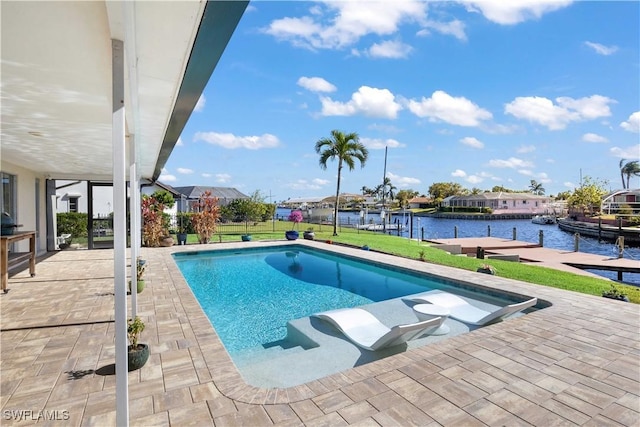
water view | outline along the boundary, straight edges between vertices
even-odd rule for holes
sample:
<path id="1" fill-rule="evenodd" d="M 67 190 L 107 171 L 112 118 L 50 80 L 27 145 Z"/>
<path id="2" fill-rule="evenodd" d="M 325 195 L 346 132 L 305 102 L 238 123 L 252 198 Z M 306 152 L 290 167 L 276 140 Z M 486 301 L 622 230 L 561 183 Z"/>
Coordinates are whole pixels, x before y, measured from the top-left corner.
<path id="1" fill-rule="evenodd" d="M 530 219 L 512 220 L 479 220 L 445 219 L 415 216 L 413 222 L 412 238 L 437 239 L 454 238 L 457 229 L 457 237 L 461 238 L 470 237 L 484 237 L 488 236 L 507 239 L 512 239 L 515 227 L 517 240 L 535 243 L 539 242 L 539 233 L 543 231 L 543 246 L 548 248 L 573 251 L 576 243 L 574 234 L 560 230 L 557 225 L 547 225 L 533 224 Z M 613 243 L 601 242 L 594 238 L 579 236 L 578 247 L 580 252 L 592 253 L 610 257 L 618 257 L 618 249 Z M 411 222 L 408 215 L 392 215 L 391 224 L 399 224 L 403 226 L 401 231 L 395 230 L 387 231 L 388 234 L 398 235 L 409 238 L 410 234 Z M 352 227 L 360 222 L 361 218 L 358 212 L 339 212 L 339 225 Z M 640 247 L 625 247 L 623 254 L 624 258 L 640 261 Z M 623 281 L 640 286 L 640 274 L 632 273 L 625 273 Z M 615 272 L 595 270 L 588 270 L 594 273 L 615 280 L 617 276 Z M 381 222 L 379 214 L 369 214 L 366 223 L 373 221 L 376 225 Z M 278 217 L 286 218 L 291 210 L 278 208 L 277 213 Z"/>

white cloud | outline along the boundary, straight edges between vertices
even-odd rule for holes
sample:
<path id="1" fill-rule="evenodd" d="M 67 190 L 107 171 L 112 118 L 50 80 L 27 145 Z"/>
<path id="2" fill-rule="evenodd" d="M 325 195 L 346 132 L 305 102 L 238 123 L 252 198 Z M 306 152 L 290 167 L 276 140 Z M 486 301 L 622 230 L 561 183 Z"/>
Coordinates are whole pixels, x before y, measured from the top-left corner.
<path id="1" fill-rule="evenodd" d="M 624 148 L 617 147 L 613 147 L 609 150 L 612 155 L 616 157 L 627 159 L 640 159 L 640 145 L 636 144 L 636 145 Z"/>
<path id="2" fill-rule="evenodd" d="M 176 146 L 182 146 L 184 145 L 181 137 L 180 136 L 176 142 Z"/>
<path id="3" fill-rule="evenodd" d="M 484 144 L 480 141 L 474 137 L 466 137 L 459 140 L 463 144 L 473 148 L 477 148 L 479 149 L 484 148 Z"/>
<path id="4" fill-rule="evenodd" d="M 536 147 L 532 145 L 523 146 L 525 145 L 521 146 L 517 149 L 517 153 L 524 154 L 528 153 L 533 152 L 536 150 Z"/>
<path id="5" fill-rule="evenodd" d="M 204 95 L 205 94 L 201 94 L 194 108 L 195 113 L 196 112 L 200 112 L 203 111 L 206 103 L 206 99 Z"/>
<path id="6" fill-rule="evenodd" d="M 413 49 L 411 46 L 399 41 L 386 41 L 373 44 L 370 48 L 365 51 L 367 55 L 374 58 L 391 58 L 396 59 L 407 58 Z"/>
<path id="7" fill-rule="evenodd" d="M 430 98 L 422 98 L 419 102 L 414 100 L 408 101 L 408 107 L 411 112 L 417 116 L 423 118 L 427 117 L 432 122 L 442 121 L 454 125 L 471 127 L 479 125 L 482 120 L 487 120 L 492 118 L 492 114 L 488 111 L 481 108 L 464 97 L 453 97 L 443 91 L 435 91 Z"/>
<path id="8" fill-rule="evenodd" d="M 184 168 L 177 168 L 177 172 L 181 174 L 192 174 L 194 171 L 192 169 Z"/>
<path id="9" fill-rule="evenodd" d="M 477 184 L 485 180 L 481 177 L 476 175 L 470 175 L 464 180 L 472 184 Z"/>
<path id="10" fill-rule="evenodd" d="M 202 173 L 201 176 L 205 178 L 209 178 L 212 177 L 212 174 L 208 173 Z"/>
<path id="11" fill-rule="evenodd" d="M 216 179 L 216 182 L 221 183 L 226 183 L 230 182 L 231 178 L 231 175 L 226 173 L 219 173 L 215 175 Z"/>
<path id="12" fill-rule="evenodd" d="M 582 140 L 586 142 L 595 143 L 605 143 L 609 142 L 608 139 L 602 136 L 598 135 L 594 133 L 587 133 L 582 136 Z"/>
<path id="13" fill-rule="evenodd" d="M 158 180 L 162 182 L 175 182 L 177 181 L 177 177 L 174 175 L 166 173 L 164 173 L 159 176 Z"/>
<path id="14" fill-rule="evenodd" d="M 452 176 L 457 177 L 466 177 L 467 175 L 465 171 L 458 169 L 455 170 L 455 171 L 451 173 Z"/>
<path id="15" fill-rule="evenodd" d="M 598 95 L 576 99 L 565 97 L 556 98 L 557 105 L 547 98 L 541 97 L 518 97 L 510 103 L 505 105 L 505 113 L 510 114 L 519 119 L 524 119 L 545 126 L 551 130 L 560 130 L 565 128 L 570 123 L 610 116 L 611 114 L 608 104 L 616 102 L 612 99 Z"/>
<path id="16" fill-rule="evenodd" d="M 636 133 L 640 133 L 640 111 L 638 111 L 631 114 L 626 122 L 624 122 L 620 123 L 620 126 L 625 130 Z"/>
<path id="17" fill-rule="evenodd" d="M 317 190 L 321 189 L 324 184 L 320 184 L 315 181 L 325 181 L 323 180 L 317 180 L 309 181 L 304 179 L 300 179 L 286 184 L 285 186 L 294 190 Z"/>
<path id="18" fill-rule="evenodd" d="M 585 41 L 584 44 L 594 50 L 598 54 L 607 56 L 612 54 L 614 53 L 618 50 L 618 46 L 606 46 L 601 44 L 588 41 Z"/>
<path id="19" fill-rule="evenodd" d="M 322 109 L 322 115 L 327 116 L 350 116 L 358 114 L 362 114 L 369 117 L 378 117 L 392 119 L 397 117 L 398 111 L 402 109 L 401 105 L 395 101 L 395 97 L 389 90 L 385 89 L 372 88 L 367 86 L 361 86 L 356 93 L 352 94 L 351 100 L 345 103 L 334 101 L 328 97 L 321 97 Z"/>
<path id="20" fill-rule="evenodd" d="M 463 22 L 456 19 L 449 22 L 439 22 L 430 20 L 425 23 L 422 30 L 418 31 L 417 36 L 425 36 L 430 34 L 431 30 L 447 35 L 451 35 L 455 37 L 459 40 L 466 41 L 467 37 L 465 31 L 465 25 Z"/>
<path id="21" fill-rule="evenodd" d="M 297 82 L 298 85 L 312 92 L 333 92 L 338 88 L 324 79 L 319 77 L 300 77 Z"/>
<path id="22" fill-rule="evenodd" d="M 329 184 L 330 182 L 329 180 L 316 178 L 312 180 L 312 183 L 316 185 L 323 186 Z"/>
<path id="23" fill-rule="evenodd" d="M 360 142 L 364 145 L 369 149 L 377 150 L 378 149 L 384 149 L 385 147 L 394 148 L 405 147 L 405 144 L 403 144 L 394 139 L 384 139 L 364 138 L 360 138 Z"/>
<path id="24" fill-rule="evenodd" d="M 287 17 L 273 21 L 262 31 L 280 40 L 287 41 L 295 46 L 313 50 L 322 49 L 343 49 L 355 44 L 363 37 L 371 34 L 381 36 L 387 36 L 398 32 L 400 25 L 409 22 L 423 22 L 426 18 L 426 3 L 418 0 L 387 2 L 364 2 L 360 1 L 340 2 L 326 2 L 320 5 L 314 5 L 310 11 L 310 15 L 301 17 Z"/>
<path id="25" fill-rule="evenodd" d="M 499 168 L 514 168 L 512 169 L 521 168 L 528 168 L 533 167 L 533 163 L 528 161 L 512 157 L 508 159 L 493 159 L 489 161 L 489 166 Z"/>
<path id="26" fill-rule="evenodd" d="M 459 0 L 459 2 L 465 4 L 468 11 L 482 13 L 487 20 L 503 25 L 513 25 L 533 19 L 538 19 L 544 14 L 569 6 L 573 0 L 520 0 L 516 1 L 494 0 Z"/>
<path id="27" fill-rule="evenodd" d="M 575 184 L 571 182 L 567 181 L 568 182 L 564 182 L 563 185 L 568 188 L 573 189 L 577 187 L 576 184 Z"/>
<path id="28" fill-rule="evenodd" d="M 420 179 L 409 177 L 404 177 L 394 174 L 390 172 L 387 172 L 387 176 L 396 187 L 401 188 L 407 188 L 413 185 L 417 185 L 421 183 Z"/>
<path id="29" fill-rule="evenodd" d="M 281 144 L 276 136 L 269 134 L 264 134 L 260 136 L 238 136 L 228 133 L 204 132 L 197 132 L 194 136 L 194 141 L 203 141 L 213 145 L 217 145 L 229 149 L 244 148 L 254 150 L 265 148 L 272 148 L 277 147 Z"/>

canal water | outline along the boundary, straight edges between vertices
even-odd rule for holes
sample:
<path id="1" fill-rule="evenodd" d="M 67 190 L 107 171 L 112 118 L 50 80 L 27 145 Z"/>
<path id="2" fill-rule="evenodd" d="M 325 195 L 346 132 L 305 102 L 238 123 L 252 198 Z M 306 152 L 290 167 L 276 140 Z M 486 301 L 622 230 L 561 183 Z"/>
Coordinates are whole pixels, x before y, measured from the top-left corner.
<path id="1" fill-rule="evenodd" d="M 454 238 L 457 231 L 457 237 L 494 237 L 508 239 L 513 239 L 515 229 L 516 240 L 534 243 L 539 243 L 540 230 L 543 234 L 543 246 L 548 248 L 573 251 L 576 246 L 576 239 L 573 233 L 563 231 L 556 225 L 542 225 L 532 223 L 530 219 L 508 220 L 480 220 L 446 219 L 414 216 L 412 234 L 413 238 L 434 239 Z M 619 250 L 613 243 L 600 242 L 595 238 L 581 236 L 577 239 L 578 251 L 617 258 Z M 381 219 L 379 214 L 370 214 L 363 218 L 356 212 L 340 212 L 338 216 L 340 226 L 353 227 L 362 222 L 380 224 Z M 397 235 L 408 238 L 410 234 L 411 223 L 409 215 L 392 215 L 390 222 L 393 225 L 402 225 L 402 231 L 388 230 L 386 234 Z M 640 247 L 625 247 L 623 251 L 623 258 L 637 260 L 640 266 Z M 634 273 L 623 273 L 624 282 L 640 286 L 640 274 Z M 593 273 L 615 280 L 618 273 L 598 270 L 587 270 Z M 291 210 L 278 208 L 277 213 L 278 217 L 286 218 Z"/>

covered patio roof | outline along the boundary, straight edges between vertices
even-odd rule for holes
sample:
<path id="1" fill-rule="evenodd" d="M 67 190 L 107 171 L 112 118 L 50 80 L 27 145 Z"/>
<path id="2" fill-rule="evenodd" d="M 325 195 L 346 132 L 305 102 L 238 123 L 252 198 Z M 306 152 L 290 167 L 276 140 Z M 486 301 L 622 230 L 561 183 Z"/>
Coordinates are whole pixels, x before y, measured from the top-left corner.
<path id="1" fill-rule="evenodd" d="M 55 179 L 112 180 L 112 106 L 111 39 L 124 41 L 126 134 L 129 144 L 133 134 L 137 145 L 139 175 L 144 178 L 156 179 L 169 156 L 249 1 L 186 1 L 166 2 L 144 1 L 93 1 L 39 2 L 3 1 L 0 5 L 2 40 L 1 66 L 2 100 L 1 131 L 3 160 Z"/>

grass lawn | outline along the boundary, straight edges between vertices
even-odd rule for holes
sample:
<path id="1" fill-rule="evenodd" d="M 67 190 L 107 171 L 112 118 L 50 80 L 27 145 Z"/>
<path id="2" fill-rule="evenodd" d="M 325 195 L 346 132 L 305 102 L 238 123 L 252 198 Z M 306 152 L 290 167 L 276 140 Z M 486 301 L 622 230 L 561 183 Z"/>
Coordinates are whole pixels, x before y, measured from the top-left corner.
<path id="1" fill-rule="evenodd" d="M 610 280 L 587 277 L 544 267 L 500 260 L 479 260 L 475 258 L 452 255 L 444 251 L 430 247 L 425 243 L 421 243 L 404 238 L 372 232 L 347 228 L 343 228 L 338 232 L 339 236 L 333 236 L 332 227 L 328 225 L 307 224 L 303 223 L 296 227 L 300 232 L 300 239 L 303 231 L 312 226 L 315 234 L 315 240 L 324 241 L 330 240 L 334 242 L 359 247 L 367 245 L 373 250 L 407 258 L 418 259 L 437 264 L 474 271 L 484 263 L 490 264 L 495 269 L 498 276 L 551 287 L 601 296 L 603 291 L 610 290 L 612 283 L 621 291 L 626 293 L 632 303 L 640 304 L 640 288 L 634 286 L 615 283 Z M 282 221 L 275 224 L 276 232 L 251 232 L 253 240 L 284 240 L 284 231 L 291 229 L 291 222 Z M 220 234 L 213 235 L 212 242 L 220 242 L 241 241 L 241 233 L 233 234 Z M 187 244 L 198 244 L 197 235 L 188 235 Z"/>

